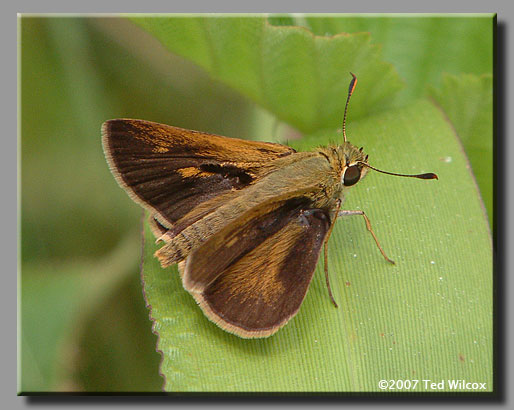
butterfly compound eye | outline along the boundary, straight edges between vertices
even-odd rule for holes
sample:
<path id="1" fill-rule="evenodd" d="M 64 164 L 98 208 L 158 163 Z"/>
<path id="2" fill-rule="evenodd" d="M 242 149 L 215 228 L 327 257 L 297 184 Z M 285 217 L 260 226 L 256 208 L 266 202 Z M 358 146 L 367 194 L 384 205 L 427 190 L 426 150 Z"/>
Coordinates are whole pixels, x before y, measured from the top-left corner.
<path id="1" fill-rule="evenodd" d="M 360 178 L 360 172 L 361 172 L 360 168 L 356 165 L 347 168 L 344 174 L 343 179 L 343 184 L 346 186 L 351 186 L 358 182 Z"/>

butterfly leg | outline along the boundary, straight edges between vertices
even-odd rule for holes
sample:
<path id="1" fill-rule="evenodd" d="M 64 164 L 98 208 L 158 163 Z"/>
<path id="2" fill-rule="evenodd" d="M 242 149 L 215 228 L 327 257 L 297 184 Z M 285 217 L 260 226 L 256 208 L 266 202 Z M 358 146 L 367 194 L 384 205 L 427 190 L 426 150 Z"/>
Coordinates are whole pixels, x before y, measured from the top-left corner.
<path id="1" fill-rule="evenodd" d="M 364 212 L 365 211 L 357 210 L 341 210 L 338 212 L 339 216 L 344 216 L 361 215 L 364 217 L 367 229 L 372 235 L 380 251 L 383 256 L 389 263 L 394 264 L 395 262 L 389 258 L 387 256 L 379 243 L 379 242 L 375 234 L 372 229 L 371 224 L 368 218 Z"/>
<path id="2" fill-rule="evenodd" d="M 337 309 L 338 306 L 332 294 L 329 280 L 328 267 L 328 241 L 331 234 L 337 218 L 339 214 L 342 201 L 339 200 L 336 208 L 334 212 L 332 220 L 324 242 L 324 270 L 326 282 L 327 287 L 330 299 Z"/>

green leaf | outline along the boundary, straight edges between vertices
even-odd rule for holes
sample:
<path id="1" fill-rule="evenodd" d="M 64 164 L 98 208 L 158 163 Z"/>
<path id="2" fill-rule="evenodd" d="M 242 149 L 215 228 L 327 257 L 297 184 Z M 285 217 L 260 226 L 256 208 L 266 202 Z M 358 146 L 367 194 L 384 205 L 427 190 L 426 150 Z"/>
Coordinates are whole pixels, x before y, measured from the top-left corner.
<path id="1" fill-rule="evenodd" d="M 397 74 L 391 65 L 382 61 L 379 48 L 370 44 L 369 33 L 345 34 L 328 37 L 316 36 L 302 27 L 283 26 L 279 27 L 270 25 L 265 18 L 218 18 L 198 17 L 192 18 L 167 17 L 163 18 L 133 18 L 135 22 L 159 39 L 167 49 L 194 62 L 220 81 L 224 82 L 270 111 L 278 118 L 305 132 L 312 132 L 321 128 L 340 128 L 351 71 L 359 77 L 361 94 L 353 98 L 351 116 L 355 119 L 386 108 L 394 95 L 402 86 Z"/>
<path id="2" fill-rule="evenodd" d="M 332 289 L 340 307 L 335 309 L 328 298 L 321 261 L 299 313 L 278 333 L 268 339 L 246 340 L 223 331 L 205 317 L 193 299 L 183 288 L 176 268 L 162 269 L 153 254 L 157 247 L 147 226 L 144 255 L 143 280 L 145 294 L 159 339 L 158 349 L 163 355 L 161 367 L 166 391 L 311 391 L 316 392 L 381 391 L 377 385 L 380 380 L 416 379 L 437 382 L 455 379 L 485 382 L 488 391 L 492 391 L 492 245 L 487 223 L 461 148 L 454 131 L 438 108 L 428 101 L 421 99 L 408 107 L 375 115 L 349 124 L 348 133 L 351 142 L 364 146 L 372 165 L 381 169 L 406 173 L 436 172 L 440 180 L 426 181 L 389 176 L 370 171 L 366 179 L 353 188 L 343 208 L 365 210 L 383 247 L 397 265 L 387 264 L 380 254 L 360 217 L 349 217 L 338 220 L 329 244 L 329 267 Z M 340 139 L 334 133 L 328 132 L 322 137 L 318 134 L 294 144 L 298 148 L 311 149 L 318 144 Z M 421 381 L 414 391 L 428 391 Z M 450 390 L 446 381 L 444 391 Z"/>
<path id="3" fill-rule="evenodd" d="M 392 62 L 407 85 L 402 93 L 402 101 L 424 96 L 427 85 L 440 86 L 442 71 L 453 74 L 468 73 L 479 75 L 492 72 L 493 62 L 493 35 L 495 28 L 495 14 L 469 14 L 465 16 L 445 15 L 402 15 L 358 16 L 332 15 L 328 17 L 308 16 L 303 20 L 297 19 L 297 24 L 303 24 L 318 35 L 333 35 L 339 33 L 370 32 L 372 39 L 372 44 L 381 44 L 384 60 Z"/>
<path id="4" fill-rule="evenodd" d="M 457 76 L 444 74 L 442 87 L 438 89 L 432 88 L 430 92 L 451 122 L 462 143 L 468 157 L 478 184 L 491 225 L 493 221 L 493 95 L 493 81 L 491 75 L 476 76 L 468 74 Z"/>

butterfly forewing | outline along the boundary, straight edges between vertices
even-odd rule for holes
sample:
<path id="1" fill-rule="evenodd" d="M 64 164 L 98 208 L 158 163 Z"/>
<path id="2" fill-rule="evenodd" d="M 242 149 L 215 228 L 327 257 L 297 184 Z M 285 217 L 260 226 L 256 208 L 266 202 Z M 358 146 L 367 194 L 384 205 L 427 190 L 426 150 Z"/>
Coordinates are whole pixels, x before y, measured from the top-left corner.
<path id="1" fill-rule="evenodd" d="M 235 190 L 243 189 L 268 168 L 270 161 L 296 152 L 291 148 L 278 144 L 249 141 L 228 138 L 141 120 L 128 120 L 120 119 L 107 121 L 102 128 L 104 150 L 112 171 L 120 184 L 134 200 L 150 211 L 163 226 L 169 229 L 174 223 L 200 204 L 219 195 Z"/>

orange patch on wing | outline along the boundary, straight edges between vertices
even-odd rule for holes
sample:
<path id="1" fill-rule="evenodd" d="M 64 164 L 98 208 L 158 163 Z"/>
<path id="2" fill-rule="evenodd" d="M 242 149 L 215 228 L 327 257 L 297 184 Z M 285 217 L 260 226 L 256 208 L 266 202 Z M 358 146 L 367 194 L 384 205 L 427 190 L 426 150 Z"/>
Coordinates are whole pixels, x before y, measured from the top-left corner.
<path id="1" fill-rule="evenodd" d="M 198 177 L 206 177 L 212 175 L 211 173 L 203 171 L 195 167 L 188 167 L 186 168 L 178 169 L 177 171 L 181 176 L 185 178 Z"/>
<path id="2" fill-rule="evenodd" d="M 157 146 L 153 148 L 152 151 L 156 153 L 165 153 L 169 151 L 169 149 L 161 146 Z"/>

